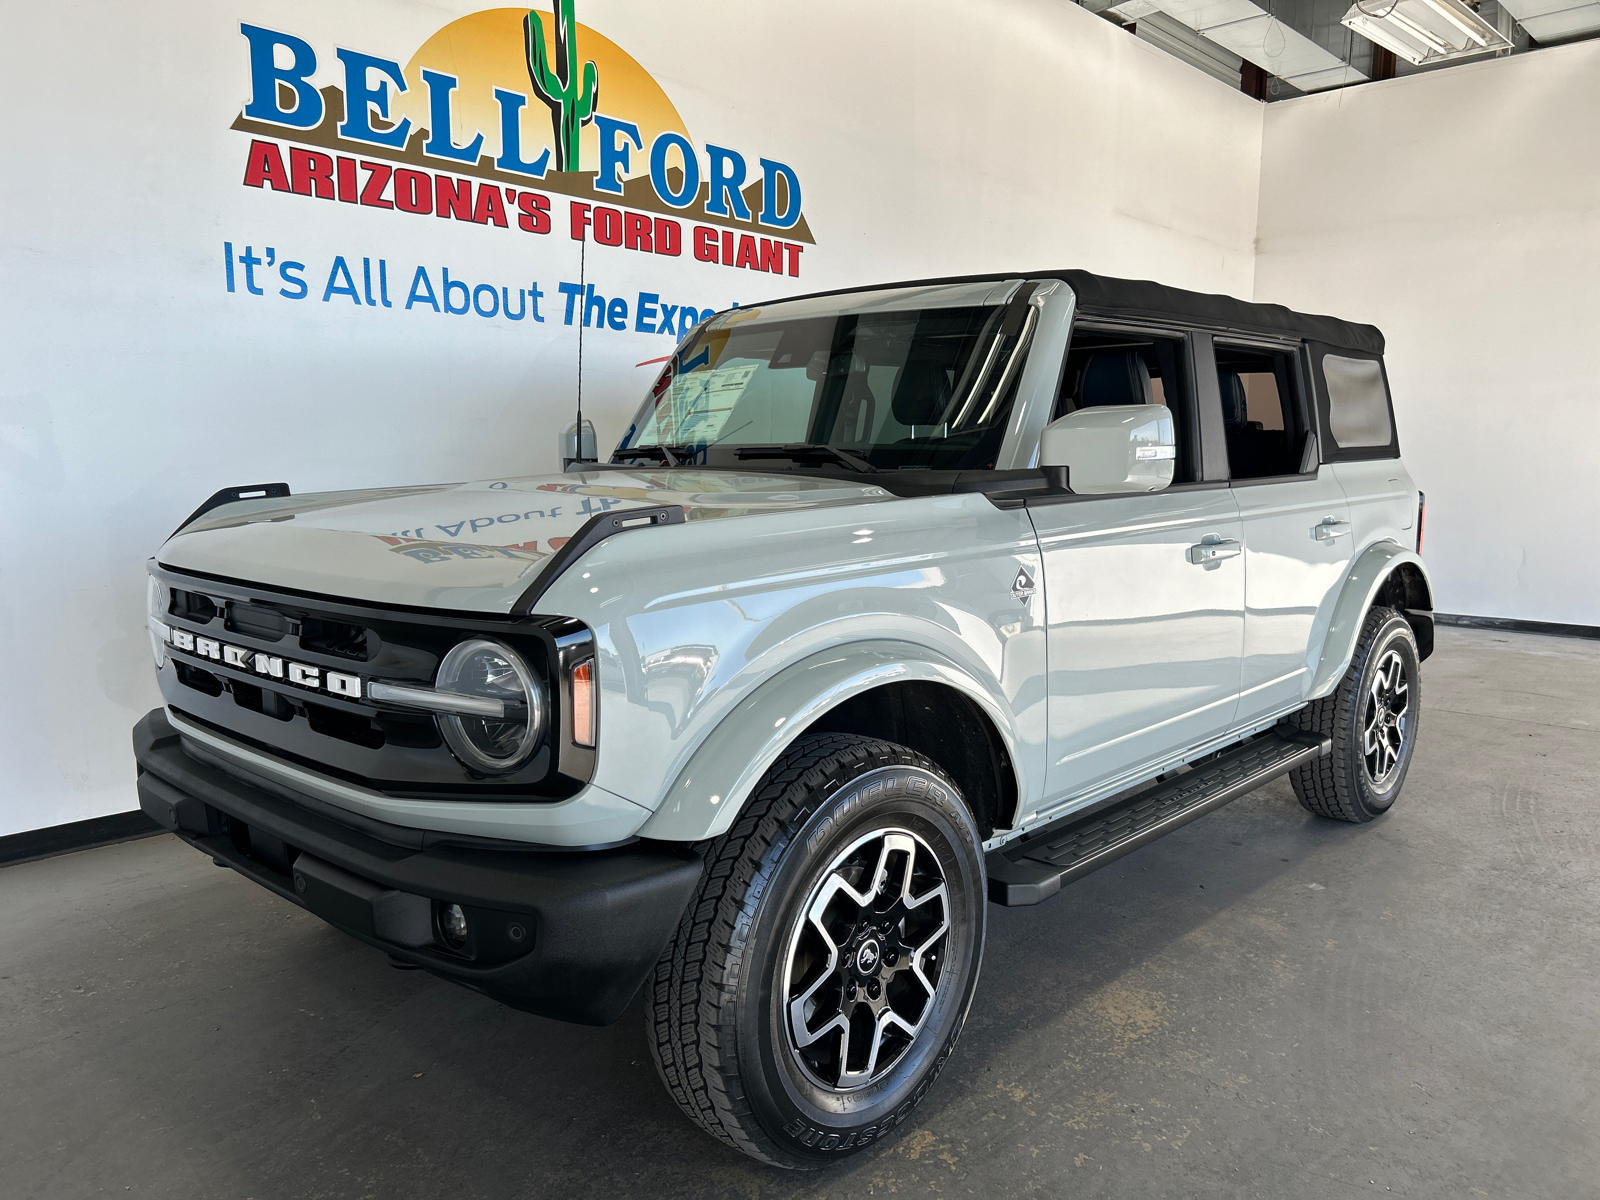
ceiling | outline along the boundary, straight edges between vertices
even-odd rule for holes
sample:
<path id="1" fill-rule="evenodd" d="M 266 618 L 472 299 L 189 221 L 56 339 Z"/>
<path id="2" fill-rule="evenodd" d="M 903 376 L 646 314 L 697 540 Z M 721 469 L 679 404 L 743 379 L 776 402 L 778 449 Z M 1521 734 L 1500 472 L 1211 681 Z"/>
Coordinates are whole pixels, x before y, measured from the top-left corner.
<path id="1" fill-rule="evenodd" d="M 1485 51 L 1466 41 L 1467 49 L 1416 65 L 1388 52 L 1341 22 L 1353 11 L 1352 0 L 1077 0 L 1083 6 L 1192 65 L 1267 101 L 1450 66 L 1497 54 L 1521 53 L 1555 43 L 1600 35 L 1600 0 L 1466 0 L 1465 21 L 1480 17 L 1493 48 Z M 1360 0 L 1361 13 L 1380 19 L 1390 18 L 1397 0 Z"/>

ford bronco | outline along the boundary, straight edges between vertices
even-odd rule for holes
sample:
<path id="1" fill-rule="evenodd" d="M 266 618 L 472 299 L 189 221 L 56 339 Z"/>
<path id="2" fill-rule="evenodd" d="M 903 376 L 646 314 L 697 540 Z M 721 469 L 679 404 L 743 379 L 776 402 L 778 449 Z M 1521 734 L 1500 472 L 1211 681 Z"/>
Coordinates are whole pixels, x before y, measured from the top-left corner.
<path id="1" fill-rule="evenodd" d="M 875 1142 L 905 1121 L 952 1053 L 979 980 L 987 903 L 1025 905 L 1285 773 L 1302 805 L 1318 816 L 1362 823 L 1386 814 L 1401 791 L 1418 737 L 1421 663 L 1433 646 L 1431 589 L 1420 556 L 1423 502 L 1401 462 L 1378 329 L 1331 318 L 1069 270 L 857 288 L 724 311 L 687 333 L 609 459 L 549 476 L 292 496 L 283 483 L 223 490 L 182 525 L 150 562 L 148 627 L 164 703 L 134 729 L 142 809 L 203 853 L 389 955 L 524 1010 L 574 1022 L 613 1023 L 640 994 L 661 1079 L 690 1119 L 727 1144 L 774 1165 L 814 1168 Z"/>

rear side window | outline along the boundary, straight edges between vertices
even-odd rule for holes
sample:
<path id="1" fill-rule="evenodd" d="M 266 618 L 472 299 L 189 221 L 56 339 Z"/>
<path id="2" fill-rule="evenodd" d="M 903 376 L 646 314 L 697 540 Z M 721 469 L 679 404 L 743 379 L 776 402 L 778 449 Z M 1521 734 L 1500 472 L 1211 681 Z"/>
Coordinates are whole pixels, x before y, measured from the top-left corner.
<path id="1" fill-rule="evenodd" d="M 1352 358 L 1330 354 L 1323 356 L 1322 364 L 1329 400 L 1329 429 L 1337 445 L 1343 448 L 1388 446 L 1392 439 L 1387 392 L 1380 364 L 1377 360 Z"/>
<path id="2" fill-rule="evenodd" d="M 1296 474 L 1301 470 L 1304 440 L 1295 356 L 1289 352 L 1233 345 L 1217 340 L 1214 348 L 1230 474 L 1233 479 L 1260 479 Z"/>
<path id="3" fill-rule="evenodd" d="M 1322 461 L 1331 462 L 1399 457 L 1399 450 L 1392 405 L 1381 355 L 1326 345 L 1313 346 L 1313 375 L 1317 390 Z"/>

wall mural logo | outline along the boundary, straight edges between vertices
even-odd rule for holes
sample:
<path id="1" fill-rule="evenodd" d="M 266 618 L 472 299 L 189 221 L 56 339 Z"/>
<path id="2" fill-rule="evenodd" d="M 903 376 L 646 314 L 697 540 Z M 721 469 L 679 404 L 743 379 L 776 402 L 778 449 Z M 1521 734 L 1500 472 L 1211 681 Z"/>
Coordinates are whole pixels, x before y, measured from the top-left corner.
<path id="1" fill-rule="evenodd" d="M 248 187 L 543 236 L 560 227 L 574 240 L 634 252 L 798 277 L 803 250 L 814 241 L 802 210 L 803 189 L 795 169 L 780 161 L 707 142 L 697 147 L 673 104 L 653 77 L 621 47 L 575 19 L 574 0 L 554 0 L 555 12 L 502 8 L 476 12 L 450 22 L 424 41 L 407 63 L 340 47 L 334 49 L 344 84 L 314 87 L 318 49 L 293 34 L 243 23 L 249 53 L 250 97 L 231 128 L 251 135 L 243 181 Z M 551 194 L 566 198 L 564 212 L 552 208 Z M 567 296 L 568 324 L 577 296 Z"/>

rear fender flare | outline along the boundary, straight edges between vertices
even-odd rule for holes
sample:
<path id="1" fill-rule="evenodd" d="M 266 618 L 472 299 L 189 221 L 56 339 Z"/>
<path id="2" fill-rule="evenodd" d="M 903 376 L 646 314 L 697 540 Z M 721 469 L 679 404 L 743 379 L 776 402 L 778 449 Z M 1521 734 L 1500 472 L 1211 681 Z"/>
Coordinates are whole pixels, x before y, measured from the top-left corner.
<path id="1" fill-rule="evenodd" d="M 1395 542 L 1382 541 L 1367 547 L 1353 562 L 1336 603 L 1307 699 L 1316 700 L 1332 693 L 1350 666 L 1366 614 L 1392 574 L 1404 565 L 1411 565 L 1421 574 L 1431 596 L 1432 588 L 1426 569 L 1418 555 Z"/>
<path id="2" fill-rule="evenodd" d="M 637 832 L 640 837 L 683 842 L 715 837 L 726 831 L 771 765 L 796 738 L 821 715 L 847 699 L 888 683 L 923 681 L 945 684 L 965 693 L 985 711 L 1000 732 L 1021 794 L 1028 794 L 1015 739 L 1015 724 L 1010 704 L 995 682 L 978 680 L 952 660 L 924 646 L 880 640 L 821 652 L 788 666 L 753 692 L 718 724 L 695 751 L 653 814 Z"/>

